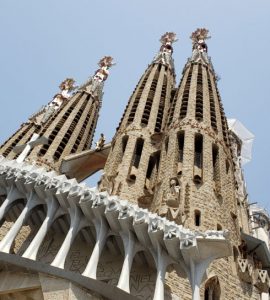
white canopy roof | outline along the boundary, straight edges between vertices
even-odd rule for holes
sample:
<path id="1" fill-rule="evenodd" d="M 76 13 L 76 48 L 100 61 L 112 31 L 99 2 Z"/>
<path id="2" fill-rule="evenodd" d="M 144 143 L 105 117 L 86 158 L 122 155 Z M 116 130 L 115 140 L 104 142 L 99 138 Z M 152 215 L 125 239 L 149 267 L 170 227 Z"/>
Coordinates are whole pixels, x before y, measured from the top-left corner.
<path id="1" fill-rule="evenodd" d="M 246 164 L 247 162 L 251 161 L 252 157 L 252 147 L 253 141 L 255 137 L 239 120 L 235 119 L 228 119 L 228 125 L 230 130 L 231 130 L 241 139 L 242 143 L 241 155 L 242 165 Z"/>

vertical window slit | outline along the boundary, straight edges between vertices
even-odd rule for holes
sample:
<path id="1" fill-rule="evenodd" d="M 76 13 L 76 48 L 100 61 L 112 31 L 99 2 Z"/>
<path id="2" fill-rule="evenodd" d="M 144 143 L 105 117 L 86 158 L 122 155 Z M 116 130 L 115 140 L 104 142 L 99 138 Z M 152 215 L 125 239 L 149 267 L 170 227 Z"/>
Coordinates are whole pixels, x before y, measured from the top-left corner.
<path id="1" fill-rule="evenodd" d="M 207 71 L 207 75 L 208 87 L 209 95 L 210 109 L 211 127 L 216 131 L 217 131 L 216 114 L 215 102 L 214 99 L 213 90 L 210 78 L 209 71 Z"/>
<path id="2" fill-rule="evenodd" d="M 201 184 L 202 182 L 202 176 L 203 158 L 203 137 L 201 134 L 197 134 L 195 135 L 194 144 L 194 179 L 193 179 L 196 184 Z"/>
<path id="3" fill-rule="evenodd" d="M 157 119 L 156 118 L 155 132 L 160 132 L 161 130 L 163 118 L 164 112 L 165 101 L 166 97 L 167 89 L 167 75 L 165 74 L 164 76 L 160 99 L 158 112 Z"/>
<path id="4" fill-rule="evenodd" d="M 144 110 L 141 121 L 141 123 L 143 126 L 147 126 L 149 119 L 152 107 L 153 101 L 155 94 L 158 81 L 159 73 L 160 75 L 158 68 L 156 71 L 153 79 L 151 85 L 148 95 L 145 105 Z"/>
<path id="5" fill-rule="evenodd" d="M 128 117 L 128 124 L 132 123 L 134 119 L 137 109 L 138 105 L 142 95 L 144 89 L 147 81 L 151 72 L 151 69 L 149 69 L 145 77 L 139 87 L 139 89 L 138 86 L 138 84 L 135 90 L 137 93 L 134 100 L 131 110 Z M 126 110 L 127 110 L 128 106 L 128 104 L 120 122 L 120 124 L 122 123 L 122 119 L 124 118 Z M 131 96 L 130 100 L 132 98 Z M 138 89 L 137 91 L 137 87 Z"/>
<path id="6" fill-rule="evenodd" d="M 203 119 L 203 82 L 202 71 L 202 67 L 200 63 L 198 66 L 197 82 L 196 95 L 196 106 L 195 117 L 197 121 L 202 121 Z"/>
<path id="7" fill-rule="evenodd" d="M 201 224 L 201 212 L 199 210 L 195 210 L 194 213 L 194 220 L 195 226 L 200 226 Z"/>
<path id="8" fill-rule="evenodd" d="M 187 79 L 185 85 L 183 94 L 182 99 L 181 107 L 180 112 L 180 119 L 182 119 L 186 117 L 187 111 L 189 96 L 191 82 L 193 67 L 193 65 L 191 65 L 190 68 Z"/>

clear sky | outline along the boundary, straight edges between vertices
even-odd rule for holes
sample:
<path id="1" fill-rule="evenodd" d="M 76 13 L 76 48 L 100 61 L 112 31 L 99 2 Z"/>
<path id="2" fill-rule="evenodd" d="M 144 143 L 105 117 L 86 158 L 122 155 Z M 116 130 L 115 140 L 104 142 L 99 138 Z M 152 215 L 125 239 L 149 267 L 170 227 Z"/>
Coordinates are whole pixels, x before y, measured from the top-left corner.
<path id="1" fill-rule="evenodd" d="M 270 82 L 270 61 L 268 52 L 270 48 L 270 0 L 228 0 L 224 1 L 208 0 L 201 1 L 157 0 L 108 0 L 104 1 L 88 0 L 48 0 L 44 1 L 28 0 L 21 1 L 9 0 L 0 0 L 0 38 L 1 42 L 0 69 L 1 94 L 0 127 L 0 142 L 4 141 L 33 113 L 49 101 L 58 90 L 59 83 L 67 77 L 72 77 L 81 85 L 97 68 L 96 64 L 103 55 L 112 55 L 118 64 L 111 70 L 111 74 L 105 85 L 103 105 L 96 133 L 96 141 L 101 131 L 110 140 L 114 134 L 126 104 L 141 75 L 159 48 L 159 38 L 165 31 L 173 31 L 177 33 L 179 40 L 174 47 L 174 56 L 178 83 L 185 62 L 191 51 L 190 33 L 198 27 L 208 28 L 212 37 L 208 42 L 209 52 L 216 71 L 221 79 L 218 84 L 227 117 L 239 119 L 256 137 L 253 152 L 253 160 L 244 167 L 250 202 L 257 202 L 269 210 L 270 160 L 270 140 L 269 136 L 270 102 L 269 98 Z M 88 181 L 92 186 L 96 181 L 96 176 Z"/>

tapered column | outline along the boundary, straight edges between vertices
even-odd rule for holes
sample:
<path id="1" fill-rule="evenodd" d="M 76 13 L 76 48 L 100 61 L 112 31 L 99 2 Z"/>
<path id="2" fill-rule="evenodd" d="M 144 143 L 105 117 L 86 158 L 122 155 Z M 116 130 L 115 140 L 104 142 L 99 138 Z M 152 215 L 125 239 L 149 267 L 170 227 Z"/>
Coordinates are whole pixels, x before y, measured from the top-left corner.
<path id="1" fill-rule="evenodd" d="M 168 258 L 162 249 L 161 245 L 159 244 L 157 244 L 157 252 L 155 256 L 155 260 L 156 264 L 157 272 L 156 282 L 154 295 L 153 300 L 164 300 L 164 285 L 166 270 L 169 263 L 169 259 Z"/>
<path id="2" fill-rule="evenodd" d="M 64 241 L 55 258 L 51 265 L 60 268 L 64 269 L 64 267 L 65 261 L 71 246 L 77 234 L 80 230 L 82 228 L 85 226 L 85 218 L 84 218 L 80 208 L 75 205 L 71 205 L 73 206 L 70 209 L 70 216 L 71 222 L 69 230 Z"/>
<path id="3" fill-rule="evenodd" d="M 127 232 L 122 232 L 120 233 L 123 241 L 124 246 L 125 254 L 124 260 L 120 276 L 117 287 L 129 293 L 130 293 L 130 273 L 134 257 L 137 252 L 138 252 L 139 248 L 135 240 L 134 234 L 130 230 Z"/>
<path id="4" fill-rule="evenodd" d="M 42 202 L 37 196 L 34 192 L 31 192 L 29 196 L 29 200 L 28 200 L 26 205 L 19 217 L 0 243 L 0 251 L 9 253 L 10 251 L 11 246 L 22 226 L 25 221 L 29 215 L 33 208 L 40 204 L 42 204 Z"/>
<path id="5" fill-rule="evenodd" d="M 52 197 L 53 198 L 46 199 L 47 205 L 47 214 L 39 230 L 32 241 L 29 246 L 26 250 L 23 255 L 23 257 L 28 258 L 34 260 L 36 260 L 37 254 L 42 243 L 48 231 L 55 220 L 57 218 L 63 213 L 63 209 L 59 208 L 59 204 L 57 200 Z"/>
<path id="6" fill-rule="evenodd" d="M 13 185 L 10 187 L 10 191 L 8 193 L 6 198 L 2 204 L 0 208 L 0 222 L 1 222 L 5 214 L 9 209 L 12 203 L 17 200 L 21 198 L 23 198 L 23 196 L 18 190 L 15 185 Z"/>
<path id="7" fill-rule="evenodd" d="M 97 266 L 98 266 L 99 259 L 106 242 L 108 233 L 108 227 L 107 223 L 103 217 L 102 217 L 94 219 L 94 223 L 96 232 L 96 243 L 89 261 L 82 275 L 95 279 L 96 279 Z"/>

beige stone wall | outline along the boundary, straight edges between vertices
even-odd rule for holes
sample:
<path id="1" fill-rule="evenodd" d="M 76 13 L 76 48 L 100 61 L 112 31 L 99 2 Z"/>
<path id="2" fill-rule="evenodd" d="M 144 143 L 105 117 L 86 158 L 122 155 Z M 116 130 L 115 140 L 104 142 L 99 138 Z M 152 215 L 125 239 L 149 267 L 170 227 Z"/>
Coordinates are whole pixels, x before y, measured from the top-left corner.
<path id="1" fill-rule="evenodd" d="M 104 169 L 105 174 L 101 181 L 100 190 L 106 190 L 110 193 L 118 195 L 123 199 L 128 199 L 130 202 L 137 203 L 142 207 L 149 208 L 153 198 L 153 194 L 157 183 L 156 179 L 158 171 L 156 164 L 150 178 L 146 181 L 149 160 L 151 155 L 158 155 L 157 153 L 160 149 L 162 136 L 167 114 L 169 109 L 170 98 L 172 89 L 174 86 L 174 75 L 169 67 L 159 64 L 151 64 L 145 72 L 135 90 L 131 98 L 123 116 L 122 121 L 114 139 L 112 148 Z M 144 140 L 143 148 L 138 168 L 132 167 L 133 156 L 136 146 L 136 141 L 140 138 Z M 156 122 L 158 114 L 160 115 L 161 111 L 159 111 L 162 96 L 164 104 L 161 128 L 161 132 L 156 132 Z M 146 105 L 150 105 L 148 123 L 144 125 L 142 120 L 145 116 Z M 123 145 L 123 139 L 128 139 L 124 154 L 122 149 Z M 134 115 L 131 122 L 130 115 L 134 111 Z M 131 178 L 136 176 L 136 180 Z"/>

